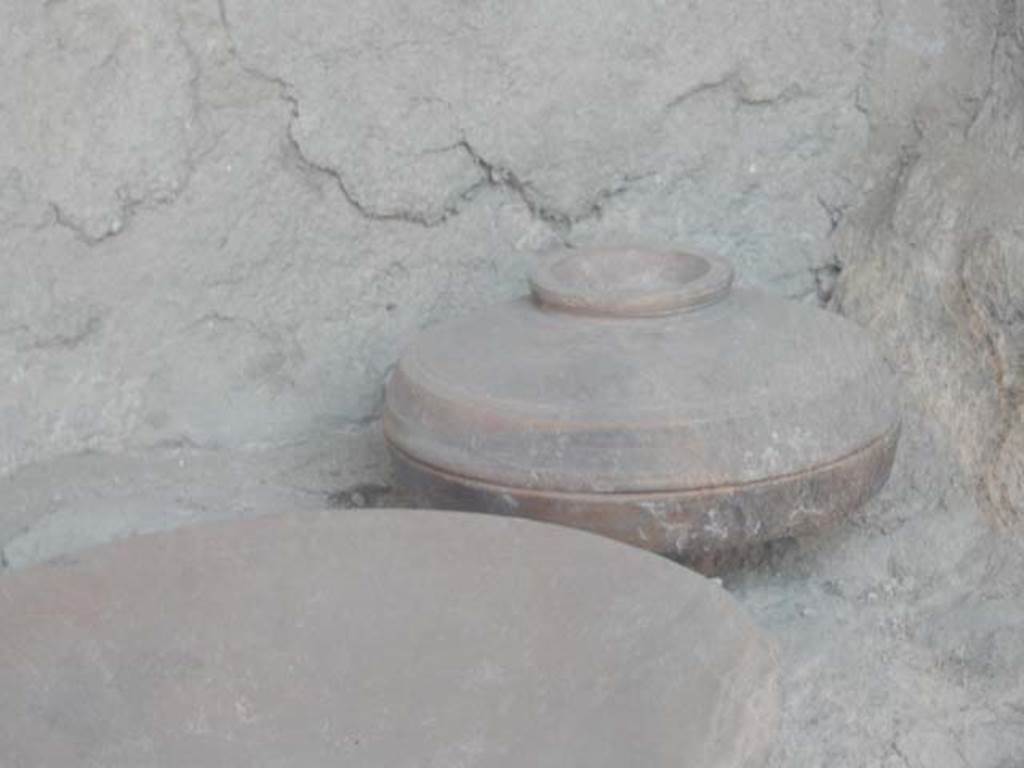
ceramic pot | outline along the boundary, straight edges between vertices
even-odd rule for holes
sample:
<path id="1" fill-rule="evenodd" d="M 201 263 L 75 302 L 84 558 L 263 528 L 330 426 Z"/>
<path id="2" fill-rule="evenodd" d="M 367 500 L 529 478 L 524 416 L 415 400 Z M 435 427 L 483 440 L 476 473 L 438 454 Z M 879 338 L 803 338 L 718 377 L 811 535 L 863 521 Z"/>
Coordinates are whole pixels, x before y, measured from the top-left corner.
<path id="1" fill-rule="evenodd" d="M 837 314 L 733 285 L 733 269 L 721 259 L 687 253 L 623 249 L 565 251 L 542 258 L 530 277 L 531 295 L 428 329 L 404 352 L 387 383 L 384 431 L 396 461 L 399 484 L 420 504 L 524 516 L 584 528 L 693 563 L 714 562 L 720 555 L 817 528 L 861 506 L 888 478 L 899 434 L 897 398 L 888 368 L 862 330 Z"/>

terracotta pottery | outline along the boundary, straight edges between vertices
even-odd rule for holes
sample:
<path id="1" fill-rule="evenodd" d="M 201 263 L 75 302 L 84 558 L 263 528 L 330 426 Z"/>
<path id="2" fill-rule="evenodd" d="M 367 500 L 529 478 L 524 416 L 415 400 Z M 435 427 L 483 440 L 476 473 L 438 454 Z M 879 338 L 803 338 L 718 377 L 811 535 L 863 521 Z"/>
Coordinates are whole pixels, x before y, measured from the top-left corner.
<path id="1" fill-rule="evenodd" d="M 757 543 L 806 531 L 858 508 L 888 478 L 899 434 L 897 400 L 889 369 L 860 328 L 833 313 L 732 285 L 733 270 L 720 259 L 686 253 L 637 250 L 580 250 L 549 254 L 531 274 L 532 295 L 427 330 L 405 351 L 387 383 L 384 427 L 402 487 L 421 504 L 524 516 L 584 528 L 700 565 Z"/>
<path id="2" fill-rule="evenodd" d="M 59 563 L 0 575 L 0 765 L 12 768 L 176 768 L 474 766 L 481 768 L 660 767 L 726 768 L 764 765 L 776 715 L 774 654 L 722 587 L 664 559 L 587 533 L 525 521 L 459 513 L 365 510 L 356 512 L 306 513 L 206 525 L 124 541 Z"/>

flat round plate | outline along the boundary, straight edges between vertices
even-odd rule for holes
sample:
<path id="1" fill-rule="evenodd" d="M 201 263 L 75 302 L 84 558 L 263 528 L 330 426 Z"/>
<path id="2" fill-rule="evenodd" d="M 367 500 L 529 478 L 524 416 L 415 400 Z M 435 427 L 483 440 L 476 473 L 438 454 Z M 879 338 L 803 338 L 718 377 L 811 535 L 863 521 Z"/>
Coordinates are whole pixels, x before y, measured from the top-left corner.
<path id="1" fill-rule="evenodd" d="M 276 767 L 521 766 L 755 766 L 764 760 L 774 725 L 774 655 L 722 588 L 665 559 L 580 531 L 528 521 L 405 509 L 288 515 L 200 526 L 124 541 L 60 562 L 0 576 L 0 764 L 5 766 L 173 768 Z"/>

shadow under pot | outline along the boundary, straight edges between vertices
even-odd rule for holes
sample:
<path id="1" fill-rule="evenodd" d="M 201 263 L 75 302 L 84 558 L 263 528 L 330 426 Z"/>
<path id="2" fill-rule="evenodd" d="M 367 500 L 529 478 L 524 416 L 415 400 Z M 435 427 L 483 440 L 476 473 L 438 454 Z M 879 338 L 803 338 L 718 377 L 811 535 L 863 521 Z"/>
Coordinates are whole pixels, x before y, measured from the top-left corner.
<path id="1" fill-rule="evenodd" d="M 386 385 L 384 428 L 402 490 L 419 504 L 523 516 L 591 530 L 710 570 L 759 545 L 816 529 L 860 507 L 888 479 L 899 434 L 898 405 L 891 374 L 864 331 L 836 314 L 733 285 L 733 269 L 721 259 L 681 252 L 611 249 L 562 251 L 543 258 L 530 276 L 531 295 L 426 330 L 403 354 Z"/>

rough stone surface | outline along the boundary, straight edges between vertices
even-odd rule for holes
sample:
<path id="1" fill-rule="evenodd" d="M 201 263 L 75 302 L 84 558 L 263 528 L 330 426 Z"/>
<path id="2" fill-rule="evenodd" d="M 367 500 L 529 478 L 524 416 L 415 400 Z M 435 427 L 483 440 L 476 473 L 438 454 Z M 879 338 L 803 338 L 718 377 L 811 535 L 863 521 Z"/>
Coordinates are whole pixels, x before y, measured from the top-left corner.
<path id="1" fill-rule="evenodd" d="M 881 333 L 888 353 L 913 393 L 936 419 L 951 431 L 959 460 L 976 479 L 986 509 L 1004 524 L 1024 517 L 1024 453 L 1021 438 L 1024 421 L 1020 406 L 1024 385 L 1024 218 L 1019 202 L 1024 194 L 1024 169 L 1009 168 L 998 157 L 969 148 L 945 146 L 911 161 L 881 200 L 865 210 L 843 234 L 842 247 L 850 252 L 853 266 L 841 281 L 837 301 L 841 310 Z"/>
<path id="2" fill-rule="evenodd" d="M 764 764 L 776 721 L 775 655 L 767 641 L 720 586 L 654 555 L 587 533 L 527 521 L 447 512 L 373 509 L 351 512 L 296 513 L 190 528 L 101 548 L 55 564 L 15 572 L 0 579 L 0 603 L 6 606 L 0 633 L 0 755 L 5 765 L 207 768 L 260 765 L 433 766 L 619 766 L 636 763 L 655 768 L 758 768 Z"/>
<path id="3" fill-rule="evenodd" d="M 866 3 L 828 0 L 661 3 L 645 0 L 567 7 L 549 3 L 334 3 L 311 0 L 279 6 L 247 0 L 62 0 L 11 0 L 0 13 L 0 369 L 0 472 L 84 448 L 113 450 L 186 440 L 207 448 L 293 442 L 317 427 L 360 424 L 377 415 L 381 378 L 410 334 L 424 324 L 521 292 L 526 251 L 556 243 L 625 239 L 692 244 L 725 253 L 749 280 L 786 295 L 827 298 L 839 267 L 830 238 L 847 211 L 920 129 L 943 135 L 964 131 L 991 97 L 992 49 L 999 27 L 998 3 L 936 0 Z"/>
<path id="4" fill-rule="evenodd" d="M 760 566 L 726 578 L 726 584 L 780 644 L 782 658 L 783 710 L 782 732 L 770 764 L 779 768 L 798 765 L 850 768 L 921 768 L 939 766 L 1002 768 L 1024 764 L 1024 598 L 1024 547 L 1019 537 L 1008 537 L 987 527 L 974 502 L 973 485 L 959 473 L 947 435 L 930 417 L 908 402 L 901 448 L 892 480 L 864 514 L 830 536 L 785 546 Z"/>
<path id="5" fill-rule="evenodd" d="M 1003 2 L 990 57 L 990 84 L 962 136 L 921 134 L 893 163 L 887 175 L 837 235 L 837 251 L 846 268 L 835 297 L 836 308 L 874 330 L 925 412 L 948 430 L 956 446 L 956 459 L 974 481 L 983 508 L 995 522 L 1013 526 L 1024 518 L 1024 214 L 1020 205 L 1024 190 L 1024 4 Z"/>
<path id="6" fill-rule="evenodd" d="M 257 516 L 285 508 L 298 512 L 325 508 L 336 509 L 385 506 L 396 498 L 386 469 L 386 452 L 380 439 L 370 440 L 360 433 L 330 432 L 284 447 L 234 452 L 215 451 L 188 445 L 165 446 L 153 451 L 130 451 L 113 455 L 85 453 L 25 467 L 0 484 L 0 563 L 15 568 L 55 558 L 85 547 L 132 535 L 170 529 L 195 522 Z"/>

